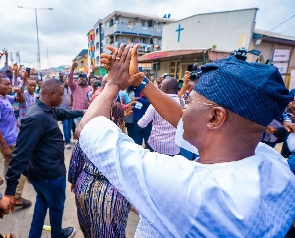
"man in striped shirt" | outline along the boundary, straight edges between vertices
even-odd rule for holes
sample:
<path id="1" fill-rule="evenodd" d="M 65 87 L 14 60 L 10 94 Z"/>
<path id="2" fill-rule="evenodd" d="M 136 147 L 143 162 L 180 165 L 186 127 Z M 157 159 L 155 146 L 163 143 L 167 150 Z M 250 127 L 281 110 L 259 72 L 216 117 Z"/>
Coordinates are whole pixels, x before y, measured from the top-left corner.
<path id="1" fill-rule="evenodd" d="M 179 154 L 180 148 L 175 142 L 175 137 L 176 129 L 166 120 L 161 117 L 152 105 L 150 105 L 142 118 L 138 121 L 138 125 L 143 128 L 147 126 L 153 120 L 151 133 L 149 138 L 148 143 L 152 150 L 162 154 L 170 155 L 174 155 Z M 179 102 L 179 99 L 177 95 L 178 83 L 176 78 L 170 77 L 166 77 L 162 82 L 160 89 L 165 93 L 174 99 Z"/>
<path id="2" fill-rule="evenodd" d="M 72 93 L 73 100 L 72 109 L 75 110 L 81 110 L 79 111 L 85 110 L 88 108 L 87 99 L 87 94 L 92 88 L 92 87 L 88 85 L 88 82 L 87 75 L 83 73 L 82 72 L 79 76 L 79 82 L 78 84 L 74 82 L 73 74 L 75 69 L 78 65 L 77 63 L 73 63 L 72 66 L 70 73 L 68 75 L 68 84 Z M 74 120 L 76 125 L 77 127 L 79 123 L 81 119 L 82 118 L 77 118 Z"/>

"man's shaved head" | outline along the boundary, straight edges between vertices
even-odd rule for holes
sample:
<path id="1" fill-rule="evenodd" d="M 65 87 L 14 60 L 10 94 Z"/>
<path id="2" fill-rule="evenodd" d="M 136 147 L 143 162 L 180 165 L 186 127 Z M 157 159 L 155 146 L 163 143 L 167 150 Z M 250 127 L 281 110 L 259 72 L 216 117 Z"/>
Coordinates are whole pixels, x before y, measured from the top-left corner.
<path id="1" fill-rule="evenodd" d="M 161 86 L 161 90 L 166 93 L 169 94 L 176 94 L 178 89 L 178 82 L 176 78 L 172 77 L 166 77 L 162 82 Z"/>
<path id="2" fill-rule="evenodd" d="M 60 107 L 58 106 L 62 103 L 64 91 L 64 88 L 62 84 L 59 80 L 53 79 L 52 78 L 45 81 L 44 82 L 41 87 L 40 100 L 42 102 L 46 104 L 49 108 L 54 107 Z"/>
<path id="3" fill-rule="evenodd" d="M 41 87 L 41 95 L 45 95 L 51 92 L 55 92 L 55 91 L 59 90 L 62 85 L 62 83 L 60 81 L 53 78 L 50 78 L 43 82 L 42 86 Z"/>

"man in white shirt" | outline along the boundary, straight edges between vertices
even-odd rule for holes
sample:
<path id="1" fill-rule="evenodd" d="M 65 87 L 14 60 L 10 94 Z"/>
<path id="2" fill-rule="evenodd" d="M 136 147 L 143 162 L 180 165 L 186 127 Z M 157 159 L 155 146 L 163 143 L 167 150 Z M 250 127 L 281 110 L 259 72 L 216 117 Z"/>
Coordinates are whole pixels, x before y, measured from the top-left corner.
<path id="1" fill-rule="evenodd" d="M 87 156 L 119 191 L 131 202 L 141 215 L 135 237 L 284 237 L 291 225 L 295 216 L 295 178 L 283 157 L 270 147 L 259 143 L 263 132 L 271 120 L 283 112 L 289 101 L 288 91 L 276 67 L 254 63 L 247 63 L 233 56 L 202 66 L 203 74 L 190 95 L 183 114 L 178 102 L 169 97 L 143 78 L 143 73 L 137 73 L 137 46 L 130 52 L 130 46 L 121 45 L 119 50 L 109 46 L 114 55 L 101 54 L 101 61 L 108 70 L 108 82 L 98 99 L 94 100 L 82 120 L 77 131 L 81 131 L 80 144 Z M 141 92 L 152 104 L 161 116 L 177 128 L 176 139 L 180 146 L 200 155 L 200 162 L 190 161 L 180 155 L 172 157 L 148 151 L 137 145 L 113 123 L 108 119 L 111 104 L 115 95 L 130 84 L 138 88 Z"/>

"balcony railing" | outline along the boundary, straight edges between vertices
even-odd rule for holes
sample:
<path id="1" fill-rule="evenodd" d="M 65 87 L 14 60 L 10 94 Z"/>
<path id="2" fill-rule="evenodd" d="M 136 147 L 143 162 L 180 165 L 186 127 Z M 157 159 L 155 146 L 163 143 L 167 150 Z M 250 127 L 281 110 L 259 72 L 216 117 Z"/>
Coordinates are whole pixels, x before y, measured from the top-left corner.
<path id="1" fill-rule="evenodd" d="M 119 48 L 121 45 L 123 43 L 126 45 L 130 45 L 133 46 L 137 44 L 141 44 L 140 45 L 138 49 L 138 52 L 150 53 L 151 52 L 154 50 L 154 45 L 152 44 L 140 43 L 130 42 L 132 43 L 128 42 L 121 42 L 120 41 L 110 44 L 112 46 L 116 48 Z M 104 52 L 109 53 L 108 48 L 107 50 L 106 45 L 104 48 Z"/>
<path id="2" fill-rule="evenodd" d="M 153 27 L 146 27 L 134 25 L 133 26 L 126 24 L 121 23 L 117 23 L 112 26 L 104 29 L 104 35 L 106 36 L 116 34 L 126 34 L 142 36 L 150 36 L 161 37 L 162 35 L 162 28 L 157 29 Z"/>

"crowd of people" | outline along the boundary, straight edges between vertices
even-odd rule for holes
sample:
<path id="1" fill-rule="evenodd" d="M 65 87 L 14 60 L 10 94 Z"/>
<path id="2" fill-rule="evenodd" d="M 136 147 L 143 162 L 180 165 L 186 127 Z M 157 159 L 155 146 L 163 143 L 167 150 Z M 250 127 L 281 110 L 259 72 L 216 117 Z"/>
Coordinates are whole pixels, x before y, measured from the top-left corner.
<path id="1" fill-rule="evenodd" d="M 34 70 L 28 71 L 16 64 L 10 67 L 7 62 L 8 55 L 6 50 L 0 55 L 6 57 L 5 67 L 0 70 L 0 147 L 4 160 L 4 178 L 0 178 L 0 184 L 6 183 L 5 195 L 0 195 L 0 217 L 2 218 L 17 206 L 25 208 L 31 206 L 32 202 L 22 197 L 22 190 L 27 180 L 32 184 L 36 193 L 36 200 L 29 238 L 41 237 L 44 221 L 49 209 L 51 237 L 74 237 L 75 227 L 62 228 L 63 213 L 66 196 L 66 179 L 70 183 L 76 202 L 78 221 L 84 237 L 125 237 L 128 214 L 131 209 L 139 214 L 140 218 L 135 237 L 285 237 L 295 237 L 293 222 L 295 218 L 295 178 L 288 163 L 295 150 L 293 137 L 295 130 L 294 117 L 295 113 L 294 90 L 289 91 L 285 86 L 280 74 L 274 66 L 245 62 L 233 56 L 204 65 L 200 69 L 202 73 L 198 79 L 192 79 L 190 71 L 185 72 L 181 87 L 177 79 L 166 74 L 157 79 L 147 72 L 138 72 L 137 45 L 133 47 L 122 44 L 119 49 L 108 46 L 112 54 L 101 54 L 101 62 L 109 74 L 102 76 L 87 75 L 81 71 L 78 80 L 73 79 L 77 64 L 73 63 L 69 74 L 60 73 L 58 79 L 39 80 Z M 73 149 L 67 177 L 64 154 L 64 149 Z M 281 154 L 272 148 L 279 142 L 284 142 Z M 62 121 L 63 134 L 59 128 L 58 121 Z"/>

